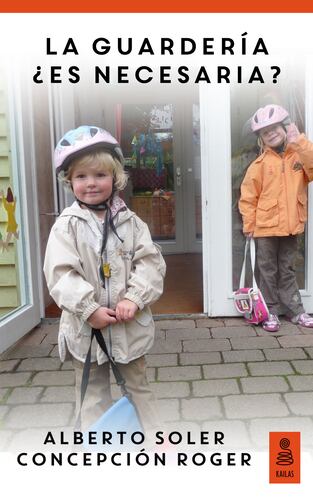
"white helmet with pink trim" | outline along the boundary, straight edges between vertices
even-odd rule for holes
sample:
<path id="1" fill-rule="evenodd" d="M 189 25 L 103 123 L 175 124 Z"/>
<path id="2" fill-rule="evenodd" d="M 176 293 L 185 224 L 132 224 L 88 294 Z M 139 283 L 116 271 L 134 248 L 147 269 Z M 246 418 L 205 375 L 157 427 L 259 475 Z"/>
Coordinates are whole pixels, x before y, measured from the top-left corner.
<path id="1" fill-rule="evenodd" d="M 83 153 L 87 153 L 99 149 L 108 151 L 111 155 L 119 160 L 122 165 L 124 164 L 124 158 L 119 144 L 115 138 L 110 133 L 103 129 L 96 126 L 87 126 L 85 125 L 69 131 L 62 137 L 55 148 L 54 157 L 54 164 L 57 174 L 59 174 L 66 171 L 71 161 Z"/>
<path id="2" fill-rule="evenodd" d="M 282 107 L 278 105 L 274 104 L 268 104 L 264 108 L 260 108 L 256 111 L 251 120 L 251 128 L 253 132 L 257 132 L 266 127 L 272 125 L 279 123 L 282 123 L 288 119 L 289 119 L 289 113 Z"/>

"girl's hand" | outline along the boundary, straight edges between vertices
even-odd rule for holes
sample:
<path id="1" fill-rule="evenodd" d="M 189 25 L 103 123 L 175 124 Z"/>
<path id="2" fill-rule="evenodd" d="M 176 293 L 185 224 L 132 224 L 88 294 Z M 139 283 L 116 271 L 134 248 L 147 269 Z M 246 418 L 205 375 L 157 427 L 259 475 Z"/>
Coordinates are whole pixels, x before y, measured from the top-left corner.
<path id="1" fill-rule="evenodd" d="M 245 238 L 249 239 L 253 238 L 253 232 L 244 233 L 246 232 L 242 233 L 244 234 Z"/>
<path id="2" fill-rule="evenodd" d="M 290 123 L 290 124 L 286 126 L 287 136 L 287 142 L 289 143 L 296 142 L 300 135 L 300 133 L 295 123 Z"/>
<path id="3" fill-rule="evenodd" d="M 133 319 L 138 309 L 138 307 L 135 303 L 130 300 L 126 299 L 124 299 L 119 302 L 118 303 L 116 307 L 116 319 L 119 321 L 128 321 Z"/>
<path id="4" fill-rule="evenodd" d="M 115 311 L 109 308 L 103 307 L 99 307 L 96 311 L 89 316 L 87 321 L 92 328 L 99 329 L 103 328 L 109 325 L 109 324 L 113 324 L 117 322 L 117 320 L 115 316 Z"/>

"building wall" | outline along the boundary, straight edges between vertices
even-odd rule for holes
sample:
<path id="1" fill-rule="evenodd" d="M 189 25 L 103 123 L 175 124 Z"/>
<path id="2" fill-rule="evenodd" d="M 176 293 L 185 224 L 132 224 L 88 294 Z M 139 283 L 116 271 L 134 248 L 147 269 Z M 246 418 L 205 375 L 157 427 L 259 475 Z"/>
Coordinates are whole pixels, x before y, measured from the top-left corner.
<path id="1" fill-rule="evenodd" d="M 10 186 L 14 193 L 12 181 L 11 157 L 8 122 L 9 124 L 8 111 L 8 107 L 5 74 L 0 70 L 0 201 L 0 230 L 1 234 L 0 247 L 0 317 L 13 310 L 20 305 L 20 298 L 18 280 L 18 270 L 16 254 L 16 250 L 13 239 L 5 248 L 4 244 L 7 236 L 7 227 L 8 215 L 4 207 L 4 199 L 7 195 L 7 190 Z"/>

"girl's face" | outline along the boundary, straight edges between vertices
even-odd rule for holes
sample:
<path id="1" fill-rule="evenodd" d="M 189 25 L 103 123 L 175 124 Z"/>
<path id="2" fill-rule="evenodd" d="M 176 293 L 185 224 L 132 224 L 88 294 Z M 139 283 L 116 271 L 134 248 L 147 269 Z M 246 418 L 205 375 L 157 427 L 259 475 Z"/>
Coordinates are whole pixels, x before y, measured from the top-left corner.
<path id="1" fill-rule="evenodd" d="M 269 147 L 274 148 L 278 147 L 284 143 L 286 139 L 286 134 L 285 130 L 281 124 L 276 124 L 266 127 L 260 131 L 260 136 L 264 144 L 264 145 Z"/>
<path id="2" fill-rule="evenodd" d="M 113 176 L 111 172 L 102 167 L 91 165 L 86 165 L 82 166 L 76 165 L 71 173 L 71 179 L 70 179 L 73 191 L 76 198 L 84 203 L 93 204 L 97 204 L 106 200 L 111 196 L 113 187 Z"/>

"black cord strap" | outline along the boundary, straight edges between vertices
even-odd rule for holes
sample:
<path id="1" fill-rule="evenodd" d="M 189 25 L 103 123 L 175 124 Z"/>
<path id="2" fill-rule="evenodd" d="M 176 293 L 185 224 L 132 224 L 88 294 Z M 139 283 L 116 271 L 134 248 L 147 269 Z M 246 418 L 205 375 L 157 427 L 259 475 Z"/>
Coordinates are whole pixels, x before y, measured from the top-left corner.
<path id="1" fill-rule="evenodd" d="M 75 429 L 79 430 L 81 427 L 81 414 L 83 402 L 86 394 L 89 379 L 91 364 L 91 354 L 92 344 L 94 337 L 95 337 L 100 347 L 107 357 L 113 372 L 117 385 L 120 386 L 122 394 L 129 397 L 131 400 L 131 397 L 127 390 L 125 380 L 122 375 L 116 363 L 112 357 L 109 353 L 104 339 L 100 330 L 92 328 L 90 345 L 87 353 L 85 361 L 82 375 L 81 388 L 80 407 L 78 415 L 75 424 Z"/>

